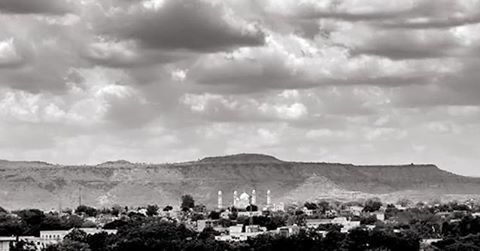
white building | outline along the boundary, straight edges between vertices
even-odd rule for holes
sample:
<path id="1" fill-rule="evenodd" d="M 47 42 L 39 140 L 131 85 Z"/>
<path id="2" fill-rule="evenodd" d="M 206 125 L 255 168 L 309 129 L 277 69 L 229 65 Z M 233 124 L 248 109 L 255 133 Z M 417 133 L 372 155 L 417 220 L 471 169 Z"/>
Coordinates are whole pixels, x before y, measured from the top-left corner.
<path id="1" fill-rule="evenodd" d="M 63 241 L 64 237 L 71 232 L 74 228 L 67 230 L 40 230 L 40 237 L 30 236 L 19 236 L 18 241 L 23 241 L 34 244 L 37 250 L 41 250 L 52 244 L 56 244 Z M 0 251 L 9 251 L 10 242 L 14 242 L 17 241 L 17 237 L 0 237 L 0 247 L 1 247 Z M 91 235 L 96 234 L 102 232 L 106 232 L 109 234 L 116 234 L 117 230 L 110 230 L 95 228 L 78 228 L 87 234 L 87 235 Z M 7 241 L 10 241 L 7 246 Z"/>
<path id="2" fill-rule="evenodd" d="M 315 229 L 322 225 L 332 224 L 332 220 L 330 219 L 306 219 L 306 226 L 309 228 Z"/>
<path id="3" fill-rule="evenodd" d="M 14 242 L 15 242 L 16 238 L 14 237 L 0 237 L 0 251 L 10 251 L 10 244 Z"/>
<path id="4" fill-rule="evenodd" d="M 250 217 L 257 216 L 261 216 L 262 214 L 262 212 L 260 211 L 241 211 L 237 212 L 237 215 L 240 216 Z"/>
<path id="5" fill-rule="evenodd" d="M 222 241 L 244 241 L 248 239 L 249 238 L 253 238 L 261 234 L 267 233 L 266 232 L 266 228 L 258 226 L 259 225 L 251 225 L 245 226 L 245 232 L 241 231 L 243 230 L 243 225 L 238 225 L 234 226 L 230 226 L 229 228 L 228 235 L 225 235 L 215 236 L 215 240 Z"/>

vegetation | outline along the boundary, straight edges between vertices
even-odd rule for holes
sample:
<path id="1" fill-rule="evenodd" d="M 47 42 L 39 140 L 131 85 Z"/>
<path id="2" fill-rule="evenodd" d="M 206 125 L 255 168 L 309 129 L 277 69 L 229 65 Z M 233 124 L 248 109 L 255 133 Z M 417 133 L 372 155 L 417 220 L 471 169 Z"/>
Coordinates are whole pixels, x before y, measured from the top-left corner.
<path id="1" fill-rule="evenodd" d="M 182 203 L 181 201 L 181 206 L 182 210 L 187 211 L 194 208 L 195 206 L 195 202 L 192 196 L 187 194 L 188 195 L 184 195 L 181 197 Z"/>
<path id="2" fill-rule="evenodd" d="M 61 244 L 49 246 L 48 251 L 62 251 L 66 250 L 117 251 L 140 250 L 150 251 L 157 250 L 238 250 L 243 251 L 262 250 L 367 250 L 367 246 L 376 250 L 419 250 L 419 237 L 411 232 L 396 234 L 385 229 L 370 231 L 363 229 L 357 229 L 345 234 L 334 230 L 323 237 L 314 231 L 302 231 L 298 234 L 288 237 L 277 235 L 261 235 L 245 242 L 235 243 L 218 242 L 214 240 L 214 236 L 218 234 L 214 229 L 206 228 L 202 233 L 197 233 L 187 228 L 182 224 L 163 221 L 157 218 L 148 218 L 129 220 L 126 225 L 120 228 L 117 235 L 109 235 L 104 233 L 88 236 L 80 231 L 72 231 Z"/>
<path id="3" fill-rule="evenodd" d="M 76 208 L 73 215 L 70 209 L 61 213 L 46 213 L 37 209 L 26 209 L 9 212 L 0 210 L 0 236 L 23 236 L 27 235 L 38 236 L 40 230 L 62 230 L 73 229 L 60 243 L 48 246 L 45 251 L 67 251 L 71 250 L 96 251 L 159 250 L 327 250 L 420 250 L 421 239 L 443 239 L 432 244 L 435 250 L 480 250 L 480 217 L 474 217 L 474 212 L 480 212 L 480 207 L 473 203 L 461 203 L 455 202 L 430 204 L 426 203 L 414 203 L 405 199 L 398 202 L 409 206 L 404 208 L 390 204 L 385 206 L 379 199 L 343 203 L 332 201 L 307 202 L 299 205 L 287 205 L 286 212 L 268 212 L 261 216 L 239 216 L 234 208 L 223 211 L 207 211 L 205 206 L 197 204 L 190 195 L 183 195 L 181 205 L 182 212 L 176 211 L 173 215 L 167 212 L 174 209 L 169 205 L 159 212 L 159 205 L 149 205 L 135 209 L 117 206 L 111 208 L 97 209 L 83 205 Z M 269 232 L 241 242 L 221 242 L 215 240 L 215 236 L 220 234 L 221 228 L 206 227 L 200 234 L 194 230 L 195 220 L 209 219 L 219 227 L 227 228 L 234 225 L 258 225 L 269 230 L 275 230 L 282 226 L 296 225 L 297 233 L 286 236 Z M 322 224 L 316 229 L 306 228 L 306 221 L 312 218 L 329 219 L 331 210 L 350 220 L 360 222 L 360 227 L 341 232 L 345 228 L 339 224 Z M 94 214 L 99 220 L 107 215 L 114 216 L 102 228 L 118 230 L 117 234 L 109 234 L 105 232 L 89 235 L 78 229 L 93 224 L 87 220 Z M 11 246 L 11 250 L 16 251 L 33 250 L 32 243 L 20 241 Z M 385 211 L 385 221 L 377 220 L 378 210 Z M 351 206 L 359 206 L 356 216 L 348 210 Z"/>

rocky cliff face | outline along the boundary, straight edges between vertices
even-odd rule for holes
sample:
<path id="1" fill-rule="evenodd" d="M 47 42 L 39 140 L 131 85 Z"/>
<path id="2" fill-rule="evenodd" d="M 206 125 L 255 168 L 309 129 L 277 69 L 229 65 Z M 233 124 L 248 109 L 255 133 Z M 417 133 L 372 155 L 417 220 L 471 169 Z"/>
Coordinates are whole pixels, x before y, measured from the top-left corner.
<path id="1" fill-rule="evenodd" d="M 286 162 L 270 156 L 255 154 L 242 154 L 222 157 L 210 157 L 197 161 L 172 164 L 151 165 L 147 164 L 135 164 L 125 161 L 113 161 L 94 166 L 69 166 L 53 165 L 42 162 L 22 162 L 0 161 L 0 206 L 11 209 L 23 207 L 37 207 L 46 209 L 62 207 L 76 207 L 80 195 L 85 204 L 97 206 L 108 206 L 114 204 L 139 206 L 153 203 L 161 205 L 178 205 L 180 196 L 187 193 L 192 194 L 197 201 L 212 206 L 216 204 L 217 190 L 222 190 L 224 195 L 223 201 L 227 205 L 231 203 L 233 190 L 250 192 L 253 188 L 257 190 L 257 204 L 261 205 L 266 202 L 266 190 L 271 190 L 273 202 L 283 202 L 311 200 L 321 198 L 331 198 L 347 200 L 377 196 L 385 200 L 395 200 L 401 197 L 411 196 L 420 199 L 436 198 L 447 195 L 472 197 L 480 193 L 480 178 L 463 177 L 441 170 L 434 165 L 368 166 L 358 166 L 347 164 Z"/>

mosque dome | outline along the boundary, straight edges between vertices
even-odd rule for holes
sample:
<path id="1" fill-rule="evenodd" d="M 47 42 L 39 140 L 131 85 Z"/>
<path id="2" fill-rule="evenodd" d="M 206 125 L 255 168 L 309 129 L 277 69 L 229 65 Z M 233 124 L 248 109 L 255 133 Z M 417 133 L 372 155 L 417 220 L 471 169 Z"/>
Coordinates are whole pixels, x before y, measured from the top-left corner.
<path id="1" fill-rule="evenodd" d="M 240 200 L 247 200 L 251 197 L 245 192 L 244 192 L 240 195 L 239 199 L 240 197 Z"/>

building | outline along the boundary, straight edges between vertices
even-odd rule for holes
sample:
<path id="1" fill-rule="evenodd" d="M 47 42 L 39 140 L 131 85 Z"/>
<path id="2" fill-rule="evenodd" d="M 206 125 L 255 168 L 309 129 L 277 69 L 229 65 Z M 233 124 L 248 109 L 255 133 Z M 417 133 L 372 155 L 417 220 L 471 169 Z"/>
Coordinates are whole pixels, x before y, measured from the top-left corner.
<path id="1" fill-rule="evenodd" d="M 373 212 L 369 215 L 375 215 L 377 220 L 381 221 L 385 221 L 385 214 L 382 212 Z"/>
<path id="2" fill-rule="evenodd" d="M 243 209 L 250 205 L 251 199 L 250 195 L 249 195 L 245 192 L 243 192 L 239 197 L 237 203 L 237 208 L 241 208 Z"/>
<path id="3" fill-rule="evenodd" d="M 0 237 L 0 251 L 9 251 L 10 243 L 13 243 L 17 241 L 22 241 L 34 244 L 37 250 L 41 250 L 45 248 L 49 245 L 56 244 L 62 241 L 66 235 L 70 233 L 74 228 L 67 230 L 44 230 L 40 231 L 40 237 L 30 236 L 8 237 Z M 106 232 L 109 234 L 116 234 L 117 230 L 110 230 L 95 228 L 78 228 L 82 231 L 89 235 L 93 235 L 102 232 Z"/>
<path id="4" fill-rule="evenodd" d="M 283 202 L 277 204 L 273 204 L 273 211 L 278 211 L 276 212 L 281 211 L 281 212 L 285 211 L 285 206 Z"/>
<path id="5" fill-rule="evenodd" d="M 270 208 L 271 206 L 271 191 L 269 190 L 267 190 L 267 208 Z"/>
<path id="6" fill-rule="evenodd" d="M 225 219 L 229 219 L 230 217 L 231 212 L 228 210 L 226 210 L 220 213 L 220 218 Z"/>
<path id="7" fill-rule="evenodd" d="M 311 216 L 315 214 L 314 213 L 317 211 L 310 209 L 306 208 L 308 207 L 303 207 L 302 210 L 307 216 Z"/>
<path id="8" fill-rule="evenodd" d="M 350 206 L 348 210 L 354 215 L 356 216 L 360 216 L 362 214 L 363 208 L 364 207 L 358 206 Z"/>
<path id="9" fill-rule="evenodd" d="M 221 235 L 217 236 L 215 236 L 215 240 L 222 241 L 245 241 L 249 238 L 253 238 L 261 234 L 267 233 L 266 232 L 266 228 L 258 226 L 259 225 L 251 225 L 245 226 L 245 231 L 243 231 L 243 225 L 237 225 L 235 226 L 230 226 L 229 229 L 228 234 Z"/>
<path id="10" fill-rule="evenodd" d="M 218 197 L 217 206 L 220 211 L 223 207 L 223 202 L 222 191 L 218 191 Z"/>
<path id="11" fill-rule="evenodd" d="M 256 190 L 252 190 L 251 201 L 250 200 L 251 204 L 256 205 Z"/>
<path id="12" fill-rule="evenodd" d="M 345 233 L 351 230 L 360 226 L 360 221 L 351 221 L 349 220 L 345 217 L 337 217 L 333 219 L 332 218 L 331 223 L 334 224 L 342 225 L 341 233 Z"/>
<path id="13" fill-rule="evenodd" d="M 251 217 L 258 216 L 262 216 L 262 212 L 260 211 L 240 211 L 236 213 L 238 214 L 236 215 L 240 216 Z"/>
<path id="14" fill-rule="evenodd" d="M 278 227 L 276 231 L 277 233 L 278 234 L 284 237 L 288 237 L 299 233 L 300 229 L 297 225 L 291 225 L 293 226 L 288 226 Z"/>
<path id="15" fill-rule="evenodd" d="M 198 232 L 202 232 L 205 228 L 209 228 L 209 227 L 213 228 L 215 225 L 215 220 L 197 220 L 197 228 L 196 228 Z"/>
<path id="16" fill-rule="evenodd" d="M 0 237 L 0 251 L 10 251 L 10 244 L 14 242 L 15 242 L 16 238 L 14 237 Z"/>
<path id="17" fill-rule="evenodd" d="M 306 226 L 309 228 L 316 229 L 321 225 L 325 225 L 332 224 L 332 220 L 330 219 L 306 219 Z"/>
<path id="18" fill-rule="evenodd" d="M 239 199 L 237 191 L 234 191 L 233 196 L 233 207 L 237 207 L 236 208 L 238 207 L 238 203 Z"/>
<path id="19" fill-rule="evenodd" d="M 44 230 L 40 231 L 40 239 L 47 240 L 61 241 L 67 234 L 71 232 L 72 228 L 71 230 Z"/>
<path id="20" fill-rule="evenodd" d="M 250 194 L 243 192 L 240 196 L 236 190 L 233 193 L 233 207 L 240 208 L 240 209 L 245 208 L 249 205 L 254 204 L 252 205 L 257 205 L 258 202 L 257 197 L 256 191 L 254 188 Z M 265 209 L 269 209 L 272 207 L 271 200 L 271 194 L 270 190 L 267 190 L 266 203 Z M 221 191 L 219 191 L 218 203 L 218 205 L 221 199 Z"/>

